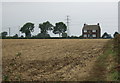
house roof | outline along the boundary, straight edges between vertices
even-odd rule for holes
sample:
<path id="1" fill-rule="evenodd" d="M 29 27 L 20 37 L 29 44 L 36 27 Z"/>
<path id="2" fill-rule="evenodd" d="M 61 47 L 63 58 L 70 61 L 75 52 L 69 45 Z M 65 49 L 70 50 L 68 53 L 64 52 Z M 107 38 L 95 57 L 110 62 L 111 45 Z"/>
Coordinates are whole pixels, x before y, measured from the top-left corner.
<path id="1" fill-rule="evenodd" d="M 100 29 L 100 26 L 98 25 L 84 25 L 83 29 L 86 30 L 96 30 Z"/>
<path id="2" fill-rule="evenodd" d="M 106 36 L 111 37 L 111 34 L 109 34 L 106 32 L 105 32 L 102 37 Z"/>

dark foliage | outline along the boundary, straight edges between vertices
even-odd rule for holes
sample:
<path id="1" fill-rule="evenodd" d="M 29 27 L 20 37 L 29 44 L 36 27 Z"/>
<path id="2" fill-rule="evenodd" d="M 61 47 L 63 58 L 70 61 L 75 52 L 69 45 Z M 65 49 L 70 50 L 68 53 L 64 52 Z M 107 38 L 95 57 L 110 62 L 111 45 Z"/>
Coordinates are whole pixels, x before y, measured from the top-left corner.
<path id="1" fill-rule="evenodd" d="M 5 31 L 0 34 L 2 35 L 0 36 L 5 37 L 9 34 Z"/>
<path id="2" fill-rule="evenodd" d="M 12 37 L 14 38 L 18 38 L 18 34 L 16 34 Z"/>
<path id="3" fill-rule="evenodd" d="M 50 35 L 46 33 L 39 33 L 37 36 L 37 38 L 50 38 Z"/>
<path id="4" fill-rule="evenodd" d="M 34 30 L 34 24 L 29 22 L 29 23 L 24 24 L 22 28 L 20 30 L 23 34 L 24 32 L 26 37 L 31 37 L 31 32 L 35 31 Z"/>
<path id="5" fill-rule="evenodd" d="M 113 34 L 114 39 L 115 37 L 116 36 L 120 33 L 116 32 Z"/>
<path id="6" fill-rule="evenodd" d="M 47 34 L 50 29 L 50 31 L 54 29 L 52 28 L 53 26 L 49 21 L 45 21 L 47 22 L 43 22 L 42 24 L 39 24 L 39 27 L 41 31 L 41 33 Z"/>
<path id="7" fill-rule="evenodd" d="M 67 29 L 67 26 L 62 22 L 58 22 L 60 23 L 56 23 L 54 28 L 53 31 L 54 34 L 59 34 L 59 38 L 60 36 L 63 32 L 64 34 Z"/>
<path id="8" fill-rule="evenodd" d="M 67 33 L 62 33 L 62 37 L 67 37 Z"/>

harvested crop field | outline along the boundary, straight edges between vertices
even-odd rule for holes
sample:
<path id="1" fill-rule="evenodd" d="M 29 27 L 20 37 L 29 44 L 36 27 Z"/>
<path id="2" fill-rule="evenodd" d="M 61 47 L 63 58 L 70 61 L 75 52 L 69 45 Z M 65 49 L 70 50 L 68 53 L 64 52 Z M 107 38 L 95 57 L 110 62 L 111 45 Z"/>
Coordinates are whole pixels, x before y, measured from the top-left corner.
<path id="1" fill-rule="evenodd" d="M 92 66 L 94 65 L 96 58 L 102 54 L 103 52 L 104 45 L 106 44 L 108 40 L 104 39 L 3 39 L 2 42 L 2 50 L 3 56 L 2 60 L 3 78 L 1 79 L 5 80 L 31 81 L 35 80 L 40 81 L 75 81 L 77 80 L 82 81 L 87 80 L 87 78 L 91 75 L 88 73 L 92 71 Z"/>

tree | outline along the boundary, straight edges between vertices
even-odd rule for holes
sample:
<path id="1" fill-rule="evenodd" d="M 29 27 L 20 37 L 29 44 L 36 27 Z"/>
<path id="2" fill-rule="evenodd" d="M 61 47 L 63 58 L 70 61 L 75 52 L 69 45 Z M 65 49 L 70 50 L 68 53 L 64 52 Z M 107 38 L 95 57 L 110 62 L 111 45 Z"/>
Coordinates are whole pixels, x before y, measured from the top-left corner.
<path id="1" fill-rule="evenodd" d="M 71 36 L 71 38 L 79 38 L 76 36 Z"/>
<path id="2" fill-rule="evenodd" d="M 16 34 L 12 37 L 14 38 L 18 38 L 18 34 Z"/>
<path id="3" fill-rule="evenodd" d="M 83 38 L 82 34 L 81 36 L 80 34 L 79 38 Z"/>
<path id="4" fill-rule="evenodd" d="M 120 33 L 116 32 L 113 34 L 114 37 Z"/>
<path id="5" fill-rule="evenodd" d="M 9 34 L 5 31 L 0 34 L 2 35 L 0 36 L 5 37 Z"/>
<path id="6" fill-rule="evenodd" d="M 24 38 L 23 34 L 22 36 L 21 34 L 21 38 Z"/>
<path id="7" fill-rule="evenodd" d="M 59 38 L 61 34 L 61 33 L 65 33 L 66 29 L 67 31 L 67 26 L 62 22 L 58 22 L 60 23 L 56 23 L 54 28 L 53 31 L 54 34 L 59 34 Z"/>
<path id="8" fill-rule="evenodd" d="M 67 37 L 67 33 L 62 33 L 62 37 Z"/>
<path id="9" fill-rule="evenodd" d="M 29 22 L 29 23 L 24 24 L 22 28 L 20 30 L 23 34 L 24 32 L 26 37 L 31 37 L 31 32 L 35 31 L 34 30 L 34 24 Z"/>
<path id="10" fill-rule="evenodd" d="M 47 34 L 50 29 L 50 31 L 54 29 L 52 29 L 53 25 L 48 21 L 45 21 L 47 22 L 43 22 L 42 24 L 39 24 L 39 27 L 41 31 L 41 33 L 46 34 Z"/>

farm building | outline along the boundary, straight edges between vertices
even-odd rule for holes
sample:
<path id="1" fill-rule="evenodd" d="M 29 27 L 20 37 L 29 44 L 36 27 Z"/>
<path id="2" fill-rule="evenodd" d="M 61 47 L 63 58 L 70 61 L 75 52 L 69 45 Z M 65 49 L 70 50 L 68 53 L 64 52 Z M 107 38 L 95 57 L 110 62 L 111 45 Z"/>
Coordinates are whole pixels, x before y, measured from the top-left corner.
<path id="1" fill-rule="evenodd" d="M 102 36 L 103 39 L 108 39 L 112 38 L 111 34 L 108 34 L 106 31 Z"/>
<path id="2" fill-rule="evenodd" d="M 96 25 L 90 25 L 84 24 L 82 31 L 82 34 L 83 38 L 91 38 L 89 39 L 96 38 L 100 38 L 101 32 L 100 26 L 99 23 Z"/>

